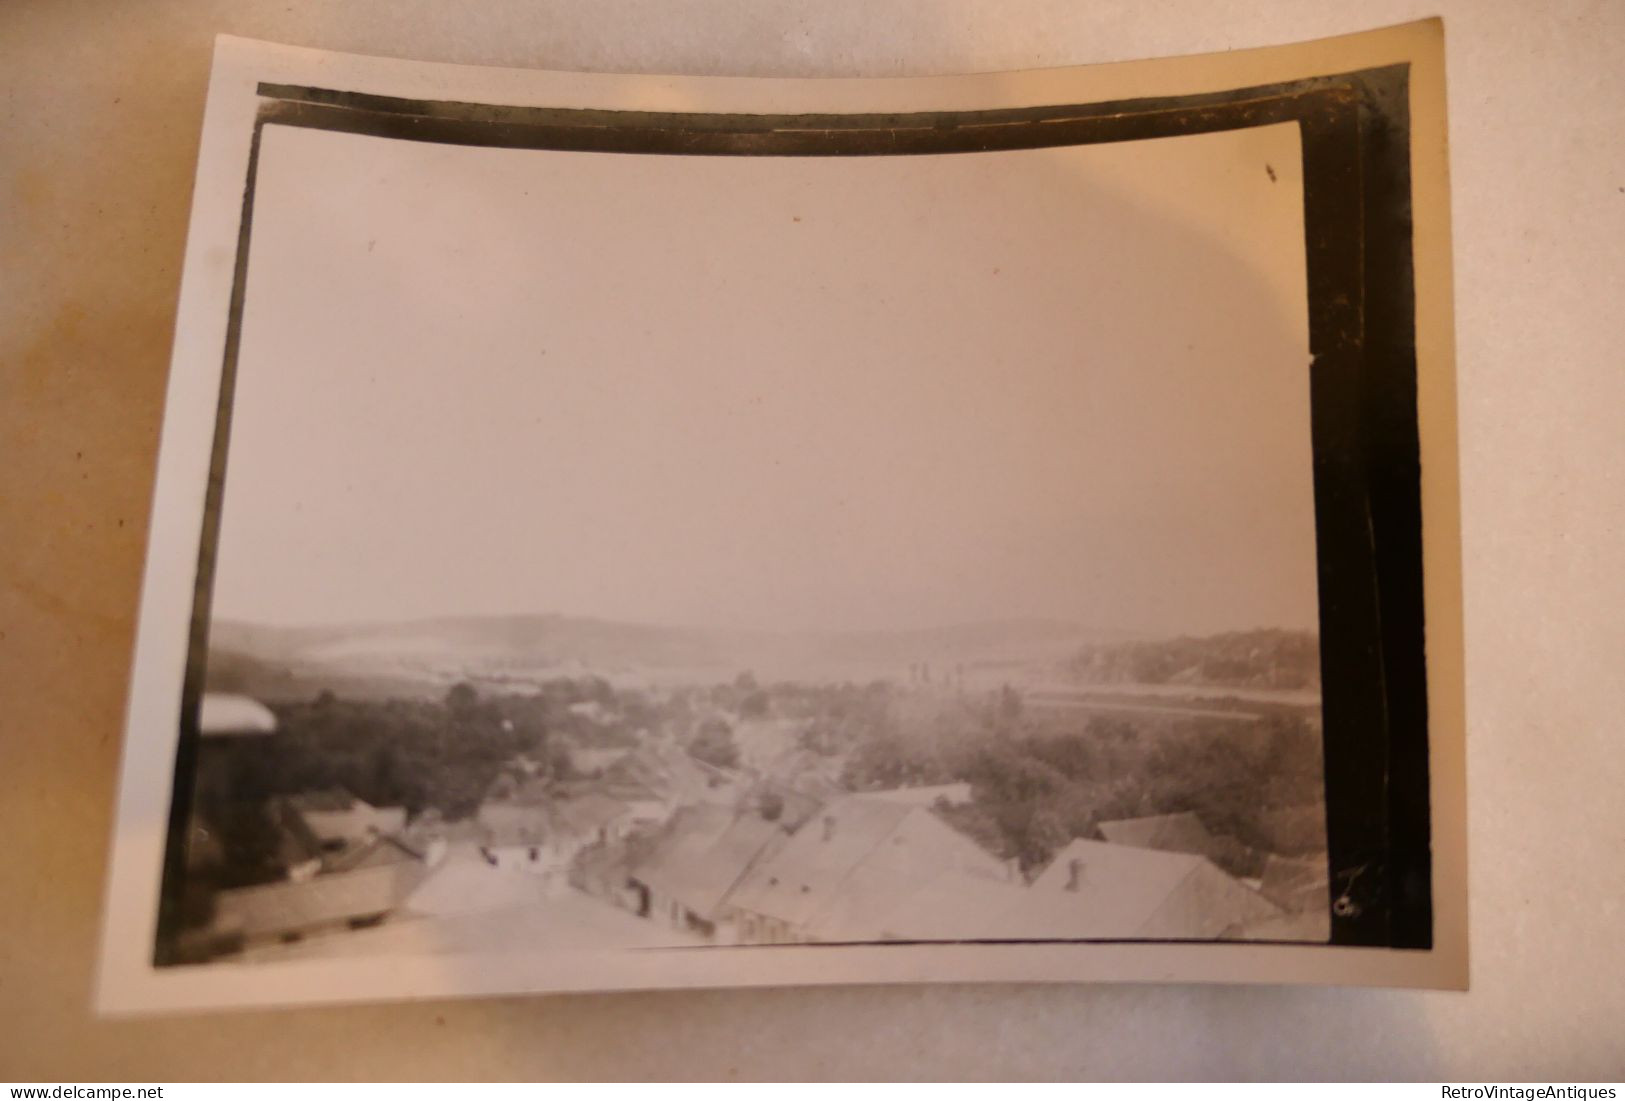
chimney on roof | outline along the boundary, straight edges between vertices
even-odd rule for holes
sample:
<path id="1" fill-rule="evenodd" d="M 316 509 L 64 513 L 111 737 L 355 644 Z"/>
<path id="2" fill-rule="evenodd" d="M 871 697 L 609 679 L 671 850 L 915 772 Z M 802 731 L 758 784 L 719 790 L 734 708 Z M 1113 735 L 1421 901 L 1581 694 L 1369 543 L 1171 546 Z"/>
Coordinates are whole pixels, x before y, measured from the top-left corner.
<path id="1" fill-rule="evenodd" d="M 836 821 L 833 816 L 826 815 L 822 820 L 822 840 L 825 842 L 832 840 L 835 829 Z"/>
<path id="2" fill-rule="evenodd" d="M 1068 877 L 1065 889 L 1072 892 L 1080 890 L 1082 884 L 1084 871 L 1084 860 L 1074 858 L 1069 861 L 1068 868 Z"/>

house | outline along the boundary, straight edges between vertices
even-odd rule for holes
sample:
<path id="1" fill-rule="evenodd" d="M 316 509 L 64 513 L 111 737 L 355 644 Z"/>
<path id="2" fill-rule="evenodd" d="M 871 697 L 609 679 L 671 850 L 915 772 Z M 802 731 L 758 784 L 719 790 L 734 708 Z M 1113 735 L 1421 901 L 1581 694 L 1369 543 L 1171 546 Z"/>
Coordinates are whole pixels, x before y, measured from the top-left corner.
<path id="1" fill-rule="evenodd" d="M 336 937 L 316 937 L 289 943 L 270 941 L 244 953 L 253 963 L 391 956 L 425 959 L 474 954 L 527 954 L 542 948 L 557 953 L 663 947 L 703 943 L 698 938 L 665 928 L 593 898 L 573 892 L 552 893 L 536 877 L 506 874 L 488 865 L 473 845 L 458 845 L 384 922 Z"/>
<path id="2" fill-rule="evenodd" d="M 1010 917 L 1010 937 L 1045 939 L 1219 939 L 1241 927 L 1279 916 L 1281 911 L 1267 899 L 1225 873 L 1203 856 L 1078 839 L 1065 846 L 1029 889 L 1036 897 Z"/>
<path id="3" fill-rule="evenodd" d="M 288 796 L 280 801 L 278 812 L 285 826 L 298 832 L 302 838 L 312 841 L 320 853 L 332 854 L 369 841 L 378 836 L 399 834 L 406 826 L 406 810 L 400 807 L 374 807 L 342 788 L 334 788 Z"/>
<path id="4" fill-rule="evenodd" d="M 1254 827 L 1267 851 L 1279 853 L 1307 853 L 1326 849 L 1326 808 L 1323 802 L 1305 804 L 1274 807 L 1260 811 L 1254 817 Z"/>
<path id="5" fill-rule="evenodd" d="M 586 846 L 620 840 L 635 821 L 632 806 L 594 790 L 568 795 L 538 777 L 483 803 L 478 813 L 482 854 L 493 866 L 529 872 L 549 878 L 561 887 L 570 864 Z"/>
<path id="6" fill-rule="evenodd" d="M 1224 869 L 1241 874 L 1256 875 L 1262 867 L 1264 856 L 1233 837 L 1210 833 L 1198 816 L 1191 811 L 1102 822 L 1097 827 L 1102 839 L 1113 844 L 1205 856 Z"/>
<path id="7" fill-rule="evenodd" d="M 827 805 L 791 835 L 778 851 L 751 870 L 725 901 L 745 943 L 770 943 L 872 939 L 879 919 L 901 897 L 944 873 L 957 872 L 997 882 L 1010 882 L 1013 873 L 1007 865 L 952 828 L 929 809 L 906 799 L 888 799 L 885 792 L 849 795 Z"/>
<path id="8" fill-rule="evenodd" d="M 261 752 L 276 731 L 276 717 L 266 705 L 248 697 L 220 692 L 205 692 L 198 708 L 197 770 L 192 786 L 193 819 L 206 807 L 221 807 L 242 800 L 241 784 L 236 779 L 238 763 Z M 188 859 L 202 868 L 211 858 L 209 851 L 199 851 L 195 857 L 189 847 Z"/>
<path id="9" fill-rule="evenodd" d="M 375 808 L 340 787 L 273 799 L 267 808 L 279 834 L 278 858 L 290 879 L 303 880 L 320 873 L 351 866 L 357 852 L 370 851 L 381 838 L 400 838 L 406 829 L 406 815 L 403 808 Z"/>
<path id="10" fill-rule="evenodd" d="M 1182 812 L 1100 822 L 1097 828 L 1103 840 L 1113 844 L 1143 848 L 1205 855 L 1213 837 L 1194 813 Z"/>
<path id="11" fill-rule="evenodd" d="M 275 715 L 259 701 L 247 696 L 225 693 L 205 692 L 200 702 L 199 717 L 199 732 L 203 738 L 253 737 L 274 733 L 278 727 Z"/>
<path id="12" fill-rule="evenodd" d="M 679 809 L 653 851 L 629 870 L 628 883 L 634 893 L 634 907 L 639 914 L 706 938 L 727 941 L 736 939 L 727 898 L 750 870 L 776 852 L 789 836 L 779 816 L 765 817 L 759 808 L 749 807 L 737 811 L 714 805 L 701 805 Z"/>
<path id="13" fill-rule="evenodd" d="M 395 912 L 429 874 L 428 866 L 421 860 L 394 860 L 350 871 L 322 874 L 298 881 L 287 881 L 221 891 L 215 897 L 214 933 L 245 948 L 293 940 L 324 933 L 376 925 Z"/>
<path id="14" fill-rule="evenodd" d="M 671 809 L 666 803 L 655 799 L 635 799 L 625 802 L 628 812 L 629 829 L 649 828 L 661 825 L 668 819 Z"/>
<path id="15" fill-rule="evenodd" d="M 813 816 L 828 802 L 845 795 L 844 791 L 831 796 L 818 796 L 796 787 L 768 778 L 756 782 L 742 798 L 741 805 L 753 807 L 764 816 L 774 820 L 787 832 L 793 832 Z"/>
<path id="16" fill-rule="evenodd" d="M 851 793 L 839 780 L 840 762 L 838 758 L 826 757 L 808 750 L 798 749 L 781 758 L 766 769 L 758 770 L 753 786 L 756 791 L 772 790 L 786 799 L 788 804 L 797 808 L 808 807 L 812 810 Z"/>
<path id="17" fill-rule="evenodd" d="M 553 806 L 556 824 L 560 834 L 574 843 L 577 850 L 587 845 L 612 843 L 623 839 L 637 818 L 637 811 L 632 805 L 599 792 L 586 792 L 557 802 Z"/>
<path id="18" fill-rule="evenodd" d="M 1020 926 L 1020 913 L 1034 898 L 1032 891 L 1019 881 L 1001 881 L 957 871 L 949 871 L 920 882 L 895 897 L 877 912 L 871 924 L 871 934 L 862 939 L 889 941 L 958 941 L 1011 938 Z"/>
<path id="19" fill-rule="evenodd" d="M 1284 914 L 1240 925 L 1227 933 L 1225 939 L 1306 943 L 1327 943 L 1330 938 L 1330 911 L 1328 906 L 1318 910 Z"/>
<path id="20" fill-rule="evenodd" d="M 870 793 L 870 797 L 917 806 L 932 807 L 941 802 L 951 806 L 962 805 L 971 801 L 971 786 L 967 781 L 945 784 L 894 789 Z"/>
<path id="21" fill-rule="evenodd" d="M 547 780 L 539 777 L 523 781 L 501 775 L 476 814 L 481 855 L 493 866 L 529 870 L 542 875 L 550 875 L 567 865 L 573 850 L 563 844 L 554 823 L 552 805 L 556 797 Z"/>
<path id="22" fill-rule="evenodd" d="M 571 745 L 567 751 L 571 769 L 574 774 L 587 777 L 598 776 L 611 767 L 631 752 L 630 747 L 619 747 L 599 748 Z"/>
<path id="23" fill-rule="evenodd" d="M 431 865 L 436 864 L 445 847 L 432 844 L 425 847 L 417 847 L 398 835 L 378 835 L 366 842 L 351 847 L 327 861 L 323 872 L 328 874 L 348 872 L 394 864 L 419 862 Z"/>
<path id="24" fill-rule="evenodd" d="M 407 847 L 415 851 L 425 853 L 437 848 L 443 852 L 447 847 L 477 845 L 484 838 L 484 829 L 475 817 L 466 817 L 449 821 L 437 808 L 427 808 L 412 819 L 398 837 Z"/>
<path id="25" fill-rule="evenodd" d="M 385 810 L 369 817 L 367 811 L 380 812 L 356 799 L 363 811 L 358 811 L 354 820 L 336 825 L 326 812 L 309 813 L 306 795 L 272 801 L 269 810 L 280 835 L 279 861 L 290 880 L 305 880 L 319 874 L 347 871 L 408 859 L 424 860 L 434 847 L 432 839 L 412 832 L 404 825 L 404 814 L 397 816 Z M 363 833 L 356 822 L 371 821 Z M 388 829 L 398 821 L 402 823 L 398 829 Z"/>
<path id="26" fill-rule="evenodd" d="M 550 811 L 544 806 L 523 807 L 510 804 L 486 804 L 480 808 L 478 819 L 480 827 L 478 851 L 491 866 L 511 870 L 525 870 L 543 876 L 553 876 L 567 865 L 571 854 L 568 847 L 555 844 Z"/>
<path id="27" fill-rule="evenodd" d="M 681 806 L 704 804 L 733 806 L 744 790 L 742 779 L 737 773 L 698 761 L 678 746 L 647 741 L 602 771 L 598 788 L 604 793 L 629 804 L 659 804 L 669 812 Z"/>
<path id="28" fill-rule="evenodd" d="M 1327 912 L 1330 906 L 1329 869 L 1326 854 L 1305 858 L 1295 858 L 1271 854 L 1266 860 L 1259 889 L 1262 894 L 1284 910 L 1291 912 Z"/>
<path id="29" fill-rule="evenodd" d="M 205 691 L 190 719 L 195 721 L 195 768 L 186 823 L 180 841 L 186 874 L 181 889 L 178 928 L 158 949 L 166 959 L 196 961 L 210 958 L 230 945 L 223 945 L 208 924 L 209 902 L 216 877 L 228 860 L 223 826 L 247 805 L 259 806 L 259 797 L 245 786 L 244 776 L 274 745 L 277 720 L 273 712 L 255 699 L 241 695 Z"/>

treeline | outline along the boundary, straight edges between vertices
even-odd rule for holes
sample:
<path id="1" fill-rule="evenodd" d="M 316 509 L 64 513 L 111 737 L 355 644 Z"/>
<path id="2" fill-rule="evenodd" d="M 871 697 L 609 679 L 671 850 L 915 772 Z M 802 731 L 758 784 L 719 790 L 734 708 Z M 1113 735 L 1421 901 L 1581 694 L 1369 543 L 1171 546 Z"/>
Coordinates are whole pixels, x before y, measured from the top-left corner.
<path id="1" fill-rule="evenodd" d="M 557 678 L 526 691 L 483 694 L 468 682 L 455 685 L 442 697 L 347 698 L 326 690 L 300 700 L 269 702 L 279 724 L 275 736 L 233 745 L 230 778 L 198 808 L 225 848 L 225 866 L 233 885 L 273 879 L 281 874 L 280 835 L 264 808 L 275 797 L 341 787 L 375 806 L 401 806 L 412 819 L 430 810 L 453 823 L 476 813 L 498 775 L 518 757 L 527 758 L 530 774 L 544 781 L 574 781 L 571 748 L 635 747 L 651 734 L 669 735 L 700 760 L 730 768 L 739 762 L 731 724 L 740 717 L 799 716 L 834 740 L 833 726 L 859 717 L 876 690 L 760 684 L 747 672 L 730 682 L 659 692 L 616 686 L 600 677 Z M 848 735 L 868 729 L 860 720 Z"/>
<path id="2" fill-rule="evenodd" d="M 1079 680 L 1094 683 L 1182 684 L 1223 687 L 1286 689 L 1319 688 L 1320 676 L 1318 636 L 1314 632 L 1265 629 L 1207 636 L 1085 646 L 1067 665 L 1068 674 Z"/>
<path id="3" fill-rule="evenodd" d="M 1046 866 L 1056 851 L 1075 838 L 1093 836 L 1101 821 L 1193 811 L 1213 834 L 1235 839 L 1216 859 L 1233 875 L 1257 875 L 1266 853 L 1309 853 L 1324 847 L 1322 758 L 1318 729 L 1303 717 L 1277 713 L 1248 724 L 1218 718 L 1124 719 L 1100 716 L 1030 717 L 1022 713 L 1019 696 L 1008 690 L 954 721 L 939 716 L 930 736 L 899 723 L 852 748 L 842 781 L 856 791 L 968 781 L 972 796 L 969 804 L 937 807 L 939 813 L 1001 858 L 1014 860 L 1028 873 Z"/>
<path id="4" fill-rule="evenodd" d="M 272 703 L 279 729 L 269 738 L 240 741 L 232 747 L 229 780 L 213 792 L 201 792 L 197 811 L 218 835 L 223 851 L 224 886 L 266 881 L 282 874 L 281 836 L 266 810 L 269 802 L 279 796 L 341 787 L 375 806 L 403 806 L 411 818 L 432 810 L 450 822 L 474 815 L 502 768 L 521 754 L 531 761 L 537 775 L 544 779 L 572 780 L 570 746 L 634 746 L 641 730 L 667 719 L 667 702 L 657 706 L 641 693 L 618 691 L 600 678 L 554 681 L 529 694 L 482 697 L 470 684 L 454 685 L 442 699 L 345 699 L 326 691 L 307 701 Z"/>
<path id="5" fill-rule="evenodd" d="M 1309 852 L 1324 847 L 1320 738 L 1309 719 L 1282 712 L 1251 722 L 1216 717 L 1103 717 L 1063 711 L 1029 712 L 1013 689 L 972 697 L 906 691 L 889 684 L 760 684 L 748 673 L 718 685 L 652 693 L 592 677 L 555 680 L 525 693 L 483 695 L 467 683 L 454 686 L 442 699 L 346 699 L 325 691 L 313 699 L 273 704 L 279 732 L 233 752 L 232 804 L 201 807 L 227 852 L 228 875 L 234 883 L 263 881 L 280 875 L 279 834 L 263 810 L 274 796 L 342 787 L 376 806 L 403 806 L 412 818 L 431 810 L 450 822 L 475 815 L 499 773 L 519 756 L 541 780 L 572 781 L 571 749 L 637 745 L 650 733 L 670 737 L 699 759 L 726 768 L 739 763 L 732 727 L 741 718 L 771 717 L 798 721 L 800 748 L 837 763 L 844 787 L 857 792 L 965 781 L 971 785 L 971 803 L 938 811 L 990 850 L 1030 871 L 1042 867 L 1070 838 L 1091 836 L 1102 820 L 1194 811 L 1213 833 L 1235 837 L 1238 852 L 1225 866 L 1236 875 L 1257 874 L 1248 852 Z"/>

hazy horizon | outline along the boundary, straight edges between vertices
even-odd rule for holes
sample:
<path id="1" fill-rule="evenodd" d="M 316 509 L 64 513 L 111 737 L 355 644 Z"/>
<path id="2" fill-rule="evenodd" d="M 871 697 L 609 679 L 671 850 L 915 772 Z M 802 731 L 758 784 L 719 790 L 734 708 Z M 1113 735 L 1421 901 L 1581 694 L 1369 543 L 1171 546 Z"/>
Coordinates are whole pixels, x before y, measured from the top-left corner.
<path id="1" fill-rule="evenodd" d="M 210 624 L 282 631 L 384 630 L 453 622 L 520 620 L 554 620 L 666 631 L 741 635 L 822 636 L 928 634 L 976 628 L 1043 628 L 1069 631 L 1102 639 L 1130 641 L 1164 641 L 1179 638 L 1204 638 L 1222 634 L 1241 634 L 1273 631 L 1319 635 L 1318 626 L 1307 627 L 1260 623 L 1214 631 L 1145 632 L 1092 624 L 1080 621 L 1040 617 L 1009 617 L 886 626 L 841 627 L 829 626 L 800 628 L 733 626 L 695 622 L 620 619 L 588 614 L 519 610 L 500 612 L 447 612 L 387 618 L 286 621 L 262 621 L 233 616 L 211 615 Z"/>
<path id="2" fill-rule="evenodd" d="M 216 618 L 270 626 L 334 626 L 500 615 L 555 615 L 620 623 L 799 633 L 886 632 L 1037 619 L 1150 638 L 1317 625 L 1300 146 L 1290 125 L 1150 141 L 947 157 L 799 158 L 634 157 L 443 146 L 272 126 L 264 130 L 214 598 Z"/>

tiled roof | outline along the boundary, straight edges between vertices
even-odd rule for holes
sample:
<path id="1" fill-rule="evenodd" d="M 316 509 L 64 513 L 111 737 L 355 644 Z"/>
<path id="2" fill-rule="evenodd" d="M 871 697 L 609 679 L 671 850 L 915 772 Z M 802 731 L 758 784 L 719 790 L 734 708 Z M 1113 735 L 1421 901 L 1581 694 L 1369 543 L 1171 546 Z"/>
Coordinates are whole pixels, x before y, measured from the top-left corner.
<path id="1" fill-rule="evenodd" d="M 590 792 L 578 797 L 556 802 L 553 806 L 556 823 L 560 829 L 577 836 L 588 835 L 628 814 L 630 809 L 627 803 L 600 793 Z"/>
<path id="2" fill-rule="evenodd" d="M 1329 871 L 1326 856 L 1322 854 L 1311 858 L 1295 858 L 1272 855 L 1266 861 L 1261 880 L 1260 891 L 1279 906 L 1292 911 L 1324 909 L 1329 905 Z"/>
<path id="3" fill-rule="evenodd" d="M 1105 841 L 1115 844 L 1151 849 L 1207 855 L 1212 837 L 1195 814 L 1188 812 L 1124 819 L 1100 823 L 1098 828 Z"/>
<path id="4" fill-rule="evenodd" d="M 735 813 L 723 807 L 701 806 L 680 809 L 654 852 L 632 870 L 631 876 L 662 894 L 676 899 L 692 912 L 708 920 L 715 916 L 734 887 L 757 862 L 774 852 L 787 836 L 777 822 L 766 820 L 752 809 Z"/>
<path id="5" fill-rule="evenodd" d="M 1240 925 L 1229 934 L 1229 939 L 1257 941 L 1278 941 L 1308 943 L 1326 943 L 1330 937 L 1330 911 L 1328 906 L 1313 910 L 1283 914 Z"/>
<path id="6" fill-rule="evenodd" d="M 872 926 L 876 916 L 919 885 L 947 872 L 961 872 L 1001 881 L 1008 875 L 1005 865 L 923 807 L 885 799 L 885 793 L 851 795 L 830 804 L 802 825 L 773 857 L 760 863 L 728 898 L 729 906 L 775 919 L 818 939 L 857 939 L 856 934 Z"/>
<path id="7" fill-rule="evenodd" d="M 380 835 L 358 844 L 353 845 L 326 861 L 325 871 L 331 873 L 344 872 L 399 863 L 407 863 L 423 860 L 423 854 L 400 839 L 392 836 Z"/>
<path id="8" fill-rule="evenodd" d="M 563 838 L 579 840 L 589 838 L 601 828 L 630 813 L 631 807 L 623 801 L 598 792 L 589 792 L 567 796 L 557 792 L 548 795 L 539 788 L 526 787 L 526 798 L 493 800 L 482 806 L 479 817 L 484 828 L 486 842 L 497 846 L 538 844 Z"/>
<path id="9" fill-rule="evenodd" d="M 1205 939 L 1222 937 L 1232 927 L 1276 916 L 1280 912 L 1268 900 L 1220 870 L 1204 857 L 1080 839 L 1064 847 L 1029 889 L 1037 896 L 1010 917 L 1011 937 L 1048 939 Z"/>
<path id="10" fill-rule="evenodd" d="M 258 701 L 246 696 L 212 692 L 202 695 L 199 717 L 199 731 L 203 737 L 226 737 L 263 735 L 272 733 L 278 728 L 275 715 Z"/>
<path id="11" fill-rule="evenodd" d="M 239 931 L 248 936 L 275 935 L 353 919 L 368 919 L 390 913 L 422 882 L 428 870 L 422 862 L 413 860 L 345 872 L 321 874 L 300 882 L 285 882 L 221 891 L 216 898 L 216 924 L 222 931 Z"/>
<path id="12" fill-rule="evenodd" d="M 953 805 L 969 802 L 971 798 L 971 785 L 965 782 L 885 790 L 866 794 L 870 797 L 913 806 L 931 807 L 941 800 Z"/>

